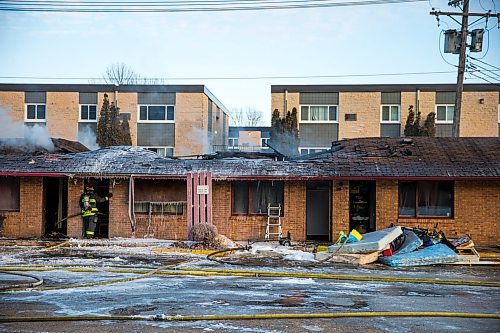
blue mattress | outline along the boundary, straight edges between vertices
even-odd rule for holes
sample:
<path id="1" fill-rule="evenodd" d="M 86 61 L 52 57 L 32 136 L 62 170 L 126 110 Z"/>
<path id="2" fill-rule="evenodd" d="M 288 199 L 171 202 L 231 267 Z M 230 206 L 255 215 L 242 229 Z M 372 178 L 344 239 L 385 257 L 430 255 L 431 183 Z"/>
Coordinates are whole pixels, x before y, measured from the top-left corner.
<path id="1" fill-rule="evenodd" d="M 410 266 L 418 266 L 438 264 L 458 262 L 460 257 L 452 250 L 444 244 L 437 244 L 425 248 L 419 251 L 414 251 L 409 253 L 401 254 L 385 257 L 380 257 L 379 261 L 389 266 L 397 267 Z"/>

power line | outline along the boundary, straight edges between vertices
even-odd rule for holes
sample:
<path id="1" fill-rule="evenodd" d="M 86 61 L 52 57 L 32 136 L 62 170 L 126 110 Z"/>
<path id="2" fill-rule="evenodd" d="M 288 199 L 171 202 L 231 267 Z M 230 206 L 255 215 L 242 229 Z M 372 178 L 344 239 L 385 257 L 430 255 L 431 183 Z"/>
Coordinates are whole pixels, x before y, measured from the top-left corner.
<path id="1" fill-rule="evenodd" d="M 470 56 L 468 57 L 483 64 L 491 67 L 497 69 L 495 70 L 500 70 L 500 67 L 497 67 L 488 63 L 485 62 L 477 58 Z"/>
<path id="2" fill-rule="evenodd" d="M 68 12 L 101 13 L 124 12 L 141 12 L 145 13 L 164 12 L 207 12 L 230 11 L 265 10 L 278 9 L 293 9 L 316 8 L 343 7 L 392 4 L 422 2 L 428 0 L 369 0 L 332 2 L 332 0 L 299 0 L 279 1 L 275 0 L 255 1 L 250 1 L 246 0 L 242 1 L 233 0 L 229 1 L 222 1 L 179 1 L 166 3 L 157 1 L 141 2 L 130 2 L 119 1 L 115 2 L 107 1 L 84 3 L 60 1 L 61 2 L 51 1 L 36 2 L 32 1 L 0 1 L 0 11 L 25 12 Z"/>
<path id="3" fill-rule="evenodd" d="M 298 79 L 321 78 L 337 78 L 360 77 L 398 76 L 413 75 L 447 74 L 454 73 L 454 71 L 429 71 L 425 72 L 410 72 L 388 73 L 358 74 L 332 75 L 317 75 L 295 76 L 260 76 L 238 77 L 177 77 L 151 78 L 141 77 L 139 81 L 146 80 L 169 80 L 173 81 L 178 80 L 257 80 L 280 79 Z M 54 77 L 32 76 L 0 76 L 0 79 L 24 79 L 47 80 L 96 80 L 100 81 L 105 80 L 105 78 L 87 77 Z"/>

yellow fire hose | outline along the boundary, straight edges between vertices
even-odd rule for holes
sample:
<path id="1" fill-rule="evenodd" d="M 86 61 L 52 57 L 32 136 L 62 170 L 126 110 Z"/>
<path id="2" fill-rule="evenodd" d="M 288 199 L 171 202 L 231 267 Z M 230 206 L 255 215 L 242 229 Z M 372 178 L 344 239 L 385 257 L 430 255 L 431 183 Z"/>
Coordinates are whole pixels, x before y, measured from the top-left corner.
<path id="1" fill-rule="evenodd" d="M 265 320 L 269 319 L 273 320 L 280 319 L 318 319 L 364 317 L 446 317 L 462 318 L 483 319 L 500 319 L 500 314 L 492 313 L 474 313 L 452 312 L 340 312 L 336 313 L 291 313 L 269 314 L 252 314 L 230 315 L 193 315 L 183 316 L 179 315 L 171 316 L 160 315 L 156 316 L 120 316 L 108 315 L 84 316 L 28 317 L 0 317 L 0 323 L 29 322 L 88 321 L 103 321 L 107 320 L 128 321 L 210 321 L 233 320 Z"/>
<path id="2" fill-rule="evenodd" d="M 140 274 L 140 278 L 154 274 L 161 275 L 184 276 L 232 276 L 247 277 L 308 278 L 334 280 L 361 281 L 377 282 L 398 283 L 432 284 L 449 285 L 458 285 L 480 287 L 492 287 L 496 288 L 500 287 L 500 282 L 490 281 L 459 280 L 443 279 L 417 278 L 392 277 L 353 275 L 332 274 L 320 273 L 301 273 L 278 271 L 236 270 L 206 269 L 182 267 L 178 267 L 173 270 L 168 270 L 180 264 L 178 263 L 173 265 L 158 267 L 148 267 L 152 270 L 147 273 L 143 271 L 146 266 L 129 266 L 133 269 L 110 269 L 100 270 L 85 267 L 96 267 L 98 266 L 83 265 L 83 268 L 77 268 L 78 265 L 71 265 L 75 267 L 58 266 L 52 267 L 28 266 L 6 266 L 0 267 L 0 272 L 11 271 L 44 271 L 63 270 L 73 272 L 91 273 L 96 272 L 104 272 L 120 274 Z M 93 286 L 98 284 L 84 284 L 82 285 L 55 287 L 45 287 L 41 289 L 50 288 L 55 289 Z M 128 278 L 124 279 L 114 280 L 111 283 L 123 282 L 132 280 L 135 278 Z M 99 284 L 108 284 L 104 282 L 100 282 Z M 135 269 L 133 268 L 139 267 L 142 269 Z"/>

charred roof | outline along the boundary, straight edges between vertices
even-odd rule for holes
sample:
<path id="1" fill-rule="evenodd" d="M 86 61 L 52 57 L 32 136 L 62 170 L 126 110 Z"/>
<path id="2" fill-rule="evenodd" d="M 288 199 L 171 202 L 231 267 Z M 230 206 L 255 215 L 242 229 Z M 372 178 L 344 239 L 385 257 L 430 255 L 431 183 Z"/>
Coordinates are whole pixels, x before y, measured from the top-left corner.
<path id="1" fill-rule="evenodd" d="M 0 155 L 0 175 L 63 175 L 113 177 L 126 177 L 131 176 L 161 178 L 183 178 L 189 172 L 211 171 L 214 179 L 352 179 L 360 178 L 367 179 L 418 179 L 422 178 L 441 179 L 500 179 L 500 138 L 431 138 L 419 137 L 410 139 L 404 138 L 368 138 L 344 140 L 335 143 L 331 150 L 292 161 L 277 161 L 270 159 L 227 158 L 208 160 L 181 160 L 161 157 L 152 152 L 139 147 L 113 147 L 92 151 L 68 154 L 20 155 Z"/>

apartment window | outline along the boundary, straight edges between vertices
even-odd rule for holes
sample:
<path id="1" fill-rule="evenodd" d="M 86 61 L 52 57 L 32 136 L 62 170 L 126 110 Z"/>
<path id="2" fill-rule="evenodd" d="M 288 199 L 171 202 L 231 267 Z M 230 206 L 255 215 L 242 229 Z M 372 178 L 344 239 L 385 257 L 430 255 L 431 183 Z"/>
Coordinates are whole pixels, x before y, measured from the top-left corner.
<path id="1" fill-rule="evenodd" d="M 20 211 L 20 182 L 19 178 L 11 177 L 0 177 L 0 211 Z"/>
<path id="2" fill-rule="evenodd" d="M 309 148 L 299 147 L 299 151 L 301 155 L 305 155 L 315 153 L 324 152 L 328 150 L 330 148 Z"/>
<path id="3" fill-rule="evenodd" d="M 157 154 L 163 157 L 172 157 L 174 154 L 174 148 L 172 147 L 143 147 L 146 149 L 156 153 Z"/>
<path id="4" fill-rule="evenodd" d="M 381 122 L 384 123 L 400 123 L 400 105 L 382 105 L 381 108 Z"/>
<path id="5" fill-rule="evenodd" d="M 454 114 L 455 110 L 455 106 L 453 105 L 436 105 L 436 123 L 453 123 Z"/>
<path id="6" fill-rule="evenodd" d="M 237 138 L 228 138 L 228 147 L 231 148 L 238 148 L 239 146 L 239 139 Z"/>
<path id="7" fill-rule="evenodd" d="M 301 105 L 300 110 L 300 122 L 338 122 L 338 105 Z"/>
<path id="8" fill-rule="evenodd" d="M 236 215 L 262 215 L 267 214 L 268 205 L 275 206 L 281 205 L 283 208 L 283 202 L 284 184 L 280 181 L 238 181 L 232 183 L 232 213 Z"/>
<path id="9" fill-rule="evenodd" d="M 46 104 L 26 104 L 26 121 L 37 122 L 45 122 L 46 120 Z"/>
<path id="10" fill-rule="evenodd" d="M 175 107 L 172 105 L 139 105 L 139 122 L 173 122 L 175 117 Z"/>
<path id="11" fill-rule="evenodd" d="M 263 149 L 267 149 L 269 148 L 268 146 L 270 139 L 271 138 L 261 138 L 261 146 Z"/>
<path id="12" fill-rule="evenodd" d="M 408 182 L 404 181 L 399 183 L 399 216 L 404 217 L 445 217 L 449 218 L 453 217 L 453 210 L 454 182 L 448 182 L 424 181 Z"/>
<path id="13" fill-rule="evenodd" d="M 87 122 L 96 122 L 97 120 L 97 105 L 93 104 L 88 104 L 84 105 L 80 105 L 80 121 Z"/>

